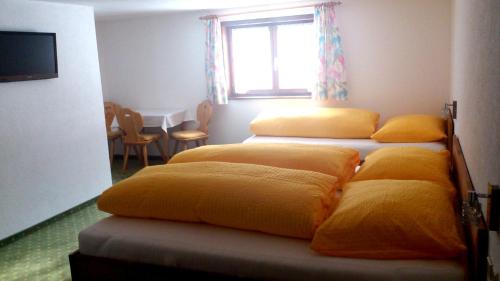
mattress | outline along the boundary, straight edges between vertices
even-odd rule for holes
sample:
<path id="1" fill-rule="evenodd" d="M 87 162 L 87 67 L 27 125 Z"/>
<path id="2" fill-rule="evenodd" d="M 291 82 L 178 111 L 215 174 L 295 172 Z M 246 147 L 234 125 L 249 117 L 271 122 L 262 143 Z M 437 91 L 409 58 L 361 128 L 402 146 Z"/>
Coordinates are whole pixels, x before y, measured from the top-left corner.
<path id="1" fill-rule="evenodd" d="M 381 143 L 371 139 L 340 139 L 318 138 L 288 137 L 258 136 L 255 135 L 243 141 L 243 143 L 295 143 L 319 145 L 333 145 L 351 148 L 358 150 L 360 154 L 360 159 L 364 159 L 369 153 L 380 148 L 387 147 L 414 146 L 425 148 L 435 151 L 447 149 L 446 144 L 441 142 L 410 143 Z"/>
<path id="2" fill-rule="evenodd" d="M 79 249 L 82 254 L 138 262 L 178 267 L 185 269 L 222 273 L 253 278 L 280 280 L 310 280 L 361 281 L 365 280 L 376 281 L 390 281 L 394 280 L 417 281 L 425 280 L 432 281 L 453 281 L 464 280 L 465 272 L 459 260 L 380 260 L 354 259 L 322 256 L 309 249 L 309 241 L 201 224 L 130 218 L 113 216 L 106 218 L 79 233 Z"/>

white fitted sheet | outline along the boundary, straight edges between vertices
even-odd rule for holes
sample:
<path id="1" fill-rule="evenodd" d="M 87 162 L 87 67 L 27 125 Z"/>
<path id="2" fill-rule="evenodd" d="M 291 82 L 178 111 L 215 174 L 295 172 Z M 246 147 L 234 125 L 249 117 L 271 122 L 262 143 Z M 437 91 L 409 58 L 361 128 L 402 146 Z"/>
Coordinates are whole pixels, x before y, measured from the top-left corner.
<path id="1" fill-rule="evenodd" d="M 244 231 L 202 224 L 128 218 L 111 216 L 83 230 L 79 235 L 79 251 L 87 255 L 178 267 L 185 269 L 224 273 L 233 275 L 277 280 L 346 281 L 401 281 L 457 281 L 465 279 L 464 269 L 458 260 L 375 260 L 340 258 L 319 255 L 309 249 L 309 240 L 294 239 L 255 232 Z"/>
<path id="2" fill-rule="evenodd" d="M 352 148 L 358 150 L 360 154 L 360 158 L 363 159 L 371 152 L 380 148 L 387 147 L 392 147 L 409 146 L 426 148 L 435 151 L 447 149 L 445 143 L 439 142 L 411 143 L 381 143 L 371 139 L 341 139 L 319 138 L 288 137 L 259 136 L 255 136 L 255 135 L 243 141 L 243 143 L 295 143 L 319 145 L 333 145 Z"/>

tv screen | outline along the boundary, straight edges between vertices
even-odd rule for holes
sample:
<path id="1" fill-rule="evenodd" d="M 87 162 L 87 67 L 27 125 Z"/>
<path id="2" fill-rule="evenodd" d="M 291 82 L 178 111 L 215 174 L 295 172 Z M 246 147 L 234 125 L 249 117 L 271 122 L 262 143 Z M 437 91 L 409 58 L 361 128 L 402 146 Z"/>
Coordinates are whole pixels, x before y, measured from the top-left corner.
<path id="1" fill-rule="evenodd" d="M 0 82 L 5 82 L 44 79 L 55 78 L 58 76 L 56 41 L 56 33 L 50 33 L 18 32 L 0 31 Z"/>

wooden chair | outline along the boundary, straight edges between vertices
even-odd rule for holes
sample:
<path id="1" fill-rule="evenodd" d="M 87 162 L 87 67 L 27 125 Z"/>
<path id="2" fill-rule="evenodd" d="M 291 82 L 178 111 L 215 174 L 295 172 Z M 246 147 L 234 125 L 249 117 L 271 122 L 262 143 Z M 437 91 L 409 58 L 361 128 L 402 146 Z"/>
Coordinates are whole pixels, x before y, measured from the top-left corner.
<path id="1" fill-rule="evenodd" d="M 148 153 L 147 146 L 154 141 L 164 161 L 168 161 L 163 149 L 159 142 L 161 135 L 159 134 L 143 134 L 141 133 L 143 126 L 143 119 L 140 113 L 134 111 L 128 108 L 126 108 L 119 111 L 118 118 L 120 126 L 123 131 L 124 159 L 123 170 L 127 170 L 129 152 L 131 147 L 135 150 L 135 152 L 139 159 L 144 161 L 144 165 L 148 167 Z"/>
<path id="2" fill-rule="evenodd" d="M 204 145 L 206 145 L 206 141 L 209 137 L 208 132 L 208 125 L 210 120 L 212 116 L 213 110 L 211 103 L 207 100 L 198 105 L 197 110 L 197 119 L 199 123 L 199 126 L 197 130 L 186 130 L 174 132 L 170 135 L 175 141 L 174 154 L 177 152 L 179 143 L 183 143 L 183 150 L 188 150 L 188 142 L 192 141 L 196 142 L 196 146 L 200 146 L 200 142 Z"/>
<path id="3" fill-rule="evenodd" d="M 116 104 L 114 104 L 114 109 L 116 114 L 117 120 L 118 125 L 122 133 L 123 131 L 124 124 L 122 124 L 122 118 L 118 117 L 122 115 L 119 115 L 123 109 L 120 105 Z M 135 116 L 134 114 L 134 119 L 136 123 L 136 124 L 140 124 L 141 130 L 139 131 L 142 131 L 143 123 L 142 115 L 141 117 L 140 114 L 136 114 Z M 141 162 L 143 162 L 142 157 L 142 155 L 139 151 L 137 146 L 133 146 L 133 148 L 137 157 L 138 157 Z"/>
<path id="4" fill-rule="evenodd" d="M 106 102 L 104 103 L 105 115 L 106 129 L 107 133 L 107 138 L 109 146 L 109 155 L 111 166 L 113 163 L 115 151 L 115 142 L 116 140 L 121 138 L 122 135 L 120 130 L 113 130 L 111 126 L 114 119 L 116 115 L 116 108 L 119 107 L 119 106 L 111 102 Z"/>

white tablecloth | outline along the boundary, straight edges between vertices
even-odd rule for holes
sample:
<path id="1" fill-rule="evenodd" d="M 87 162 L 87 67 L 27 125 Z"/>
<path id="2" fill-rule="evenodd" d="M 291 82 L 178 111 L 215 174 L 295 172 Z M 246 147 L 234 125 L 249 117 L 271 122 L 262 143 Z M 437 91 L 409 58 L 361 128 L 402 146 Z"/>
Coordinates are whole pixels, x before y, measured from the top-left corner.
<path id="1" fill-rule="evenodd" d="M 164 109 L 132 109 L 138 112 L 143 116 L 144 122 L 144 127 L 161 127 L 163 131 L 167 132 L 167 129 L 181 124 L 186 121 L 190 121 L 195 120 L 189 113 L 186 109 L 174 108 L 166 108 Z M 116 118 L 112 122 L 112 127 L 119 127 Z"/>

